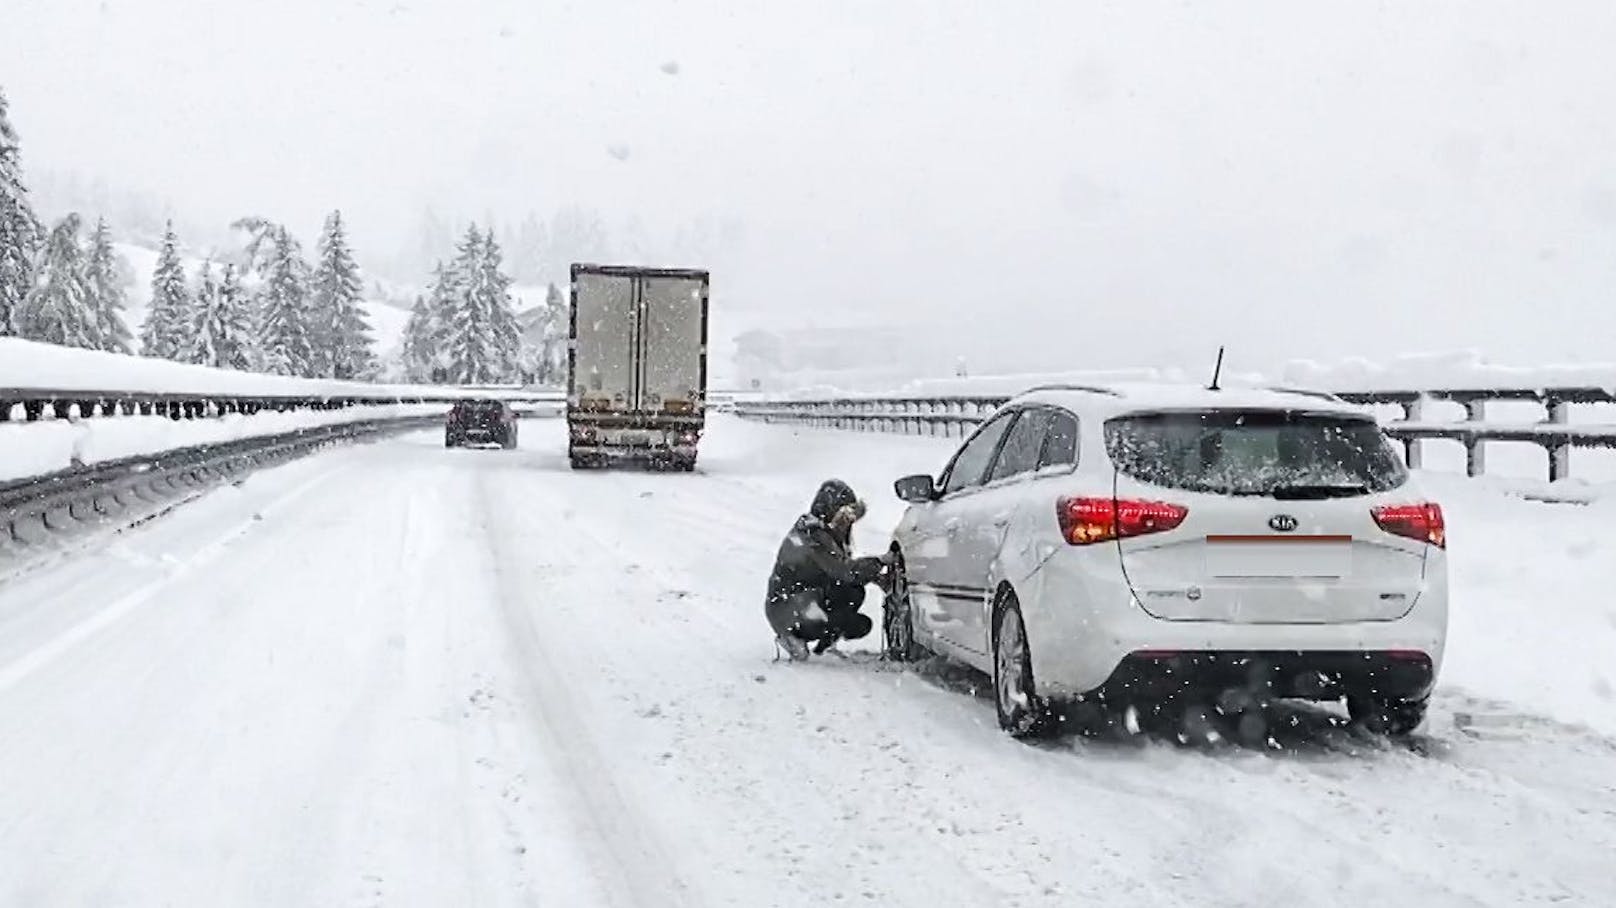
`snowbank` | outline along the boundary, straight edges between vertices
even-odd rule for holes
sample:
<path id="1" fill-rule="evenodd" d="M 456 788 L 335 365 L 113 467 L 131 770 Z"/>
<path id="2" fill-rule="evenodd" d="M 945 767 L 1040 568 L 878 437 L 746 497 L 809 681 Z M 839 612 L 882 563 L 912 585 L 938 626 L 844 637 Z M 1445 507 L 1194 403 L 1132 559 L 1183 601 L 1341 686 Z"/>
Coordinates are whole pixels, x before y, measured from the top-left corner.
<path id="1" fill-rule="evenodd" d="M 407 396 L 427 393 L 453 395 L 466 392 L 434 386 L 391 385 L 299 378 L 243 372 L 128 355 L 64 347 L 12 338 L 0 338 L 0 389 L 39 389 L 77 391 L 137 391 L 153 393 L 291 396 Z"/>
<path id="2" fill-rule="evenodd" d="M 1616 389 L 1616 364 L 1550 365 L 1531 367 L 1513 367 L 1490 364 L 1477 352 L 1407 354 L 1383 364 L 1359 358 L 1348 358 L 1332 365 L 1304 360 L 1292 361 L 1283 368 L 1285 383 L 1322 388 L 1337 392 L 1445 389 L 1490 389 L 1568 387 L 1587 387 Z"/>
<path id="3" fill-rule="evenodd" d="M 87 420 L 45 420 L 29 423 L 0 423 L 0 482 L 55 472 L 79 464 L 87 464 L 192 446 L 281 433 L 299 429 L 384 418 L 441 414 L 447 409 L 442 403 L 351 407 L 338 410 L 266 411 L 249 416 L 234 414 L 213 418 L 174 420 L 161 416 L 99 418 Z"/>

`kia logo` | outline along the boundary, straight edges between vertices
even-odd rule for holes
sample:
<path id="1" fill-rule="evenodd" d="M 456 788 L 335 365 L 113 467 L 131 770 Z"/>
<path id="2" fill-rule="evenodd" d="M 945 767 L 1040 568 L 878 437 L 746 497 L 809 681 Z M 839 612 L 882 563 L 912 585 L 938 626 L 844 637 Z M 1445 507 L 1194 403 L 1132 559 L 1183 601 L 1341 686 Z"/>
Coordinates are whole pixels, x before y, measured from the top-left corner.
<path id="1" fill-rule="evenodd" d="M 1284 514 L 1272 516 L 1268 522 L 1271 529 L 1277 532 L 1290 532 L 1296 530 L 1299 524 L 1297 519 L 1292 516 Z"/>

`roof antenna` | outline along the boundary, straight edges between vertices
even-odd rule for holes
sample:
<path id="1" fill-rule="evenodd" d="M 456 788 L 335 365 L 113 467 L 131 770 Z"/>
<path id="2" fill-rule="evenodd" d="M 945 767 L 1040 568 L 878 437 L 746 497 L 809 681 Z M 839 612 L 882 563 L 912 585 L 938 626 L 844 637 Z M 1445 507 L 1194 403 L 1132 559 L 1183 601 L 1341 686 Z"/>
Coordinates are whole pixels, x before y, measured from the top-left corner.
<path id="1" fill-rule="evenodd" d="M 1222 390 L 1219 383 L 1221 375 L 1221 368 L 1223 363 L 1225 348 L 1220 346 L 1218 352 L 1214 373 L 1209 389 L 1213 392 Z"/>

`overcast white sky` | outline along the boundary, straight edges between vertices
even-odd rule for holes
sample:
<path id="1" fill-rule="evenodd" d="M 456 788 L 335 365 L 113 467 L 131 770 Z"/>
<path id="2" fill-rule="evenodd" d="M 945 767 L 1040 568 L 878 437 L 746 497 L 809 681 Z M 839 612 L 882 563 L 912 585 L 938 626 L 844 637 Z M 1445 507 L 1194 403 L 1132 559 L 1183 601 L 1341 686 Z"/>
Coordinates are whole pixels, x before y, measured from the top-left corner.
<path id="1" fill-rule="evenodd" d="M 312 231 L 325 210 L 341 205 L 366 248 L 393 249 L 427 203 L 467 218 L 585 204 L 616 220 L 637 213 L 653 231 L 700 216 L 737 218 L 746 235 L 711 264 L 717 304 L 787 324 L 815 318 L 915 324 L 928 349 L 969 357 L 976 370 L 1198 363 L 1221 341 L 1241 367 L 1263 368 L 1281 359 L 1478 348 L 1500 361 L 1616 359 L 1616 5 L 1605 0 L 1517 2 L 1241 2 L 893 0 L 886 2 L 632 2 L 628 0 L 5 0 L 1 74 L 28 165 L 103 175 L 114 185 L 159 192 L 192 217 L 222 221 L 256 210 Z"/>

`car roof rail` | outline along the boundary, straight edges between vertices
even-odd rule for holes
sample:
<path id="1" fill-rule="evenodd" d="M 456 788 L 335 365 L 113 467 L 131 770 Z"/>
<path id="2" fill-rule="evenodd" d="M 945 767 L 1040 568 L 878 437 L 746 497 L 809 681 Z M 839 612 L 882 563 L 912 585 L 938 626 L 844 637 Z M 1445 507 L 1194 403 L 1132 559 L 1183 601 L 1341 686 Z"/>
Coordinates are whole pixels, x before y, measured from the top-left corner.
<path id="1" fill-rule="evenodd" d="M 1067 391 L 1089 393 L 1118 398 L 1123 396 L 1121 392 L 1113 388 L 1069 383 L 1047 383 L 1028 388 L 1019 393 L 1026 394 L 1045 391 Z"/>
<path id="2" fill-rule="evenodd" d="M 1262 389 L 1272 392 L 1302 396 L 1334 402 L 1344 402 L 1342 398 L 1333 393 L 1320 390 L 1280 386 L 1269 386 Z"/>

